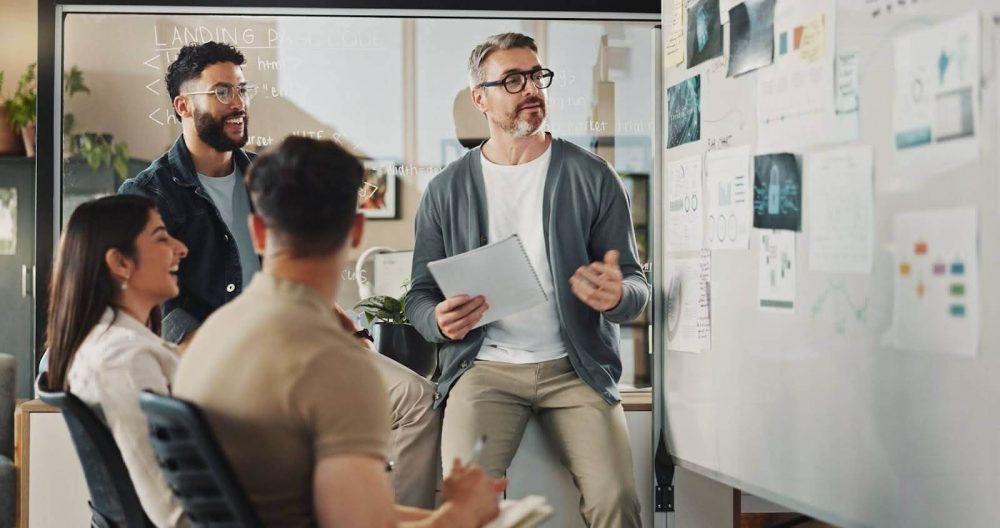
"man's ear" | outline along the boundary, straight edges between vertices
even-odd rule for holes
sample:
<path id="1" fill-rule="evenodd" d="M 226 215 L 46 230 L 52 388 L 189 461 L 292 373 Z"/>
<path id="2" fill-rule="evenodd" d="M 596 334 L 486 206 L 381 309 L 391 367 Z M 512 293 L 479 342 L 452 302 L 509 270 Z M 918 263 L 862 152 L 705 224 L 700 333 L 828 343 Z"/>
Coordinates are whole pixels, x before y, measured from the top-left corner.
<path id="1" fill-rule="evenodd" d="M 352 249 L 360 246 L 361 240 L 363 234 L 366 217 L 361 213 L 356 213 L 350 234 L 350 246 Z"/>
<path id="2" fill-rule="evenodd" d="M 193 117 L 193 109 L 191 106 L 193 103 L 187 97 L 179 95 L 172 100 L 173 107 L 177 114 L 182 117 Z"/>
<path id="3" fill-rule="evenodd" d="M 253 245 L 255 252 L 259 255 L 264 255 L 266 249 L 267 229 L 266 225 L 261 217 L 255 213 L 251 213 L 247 219 Z"/>
<path id="4" fill-rule="evenodd" d="M 131 276 L 135 267 L 135 263 L 116 248 L 111 248 L 106 251 L 104 257 L 105 262 L 113 278 L 121 282 L 127 281 Z"/>
<path id="5" fill-rule="evenodd" d="M 485 89 L 472 86 L 470 92 L 470 96 L 473 104 L 480 113 L 485 113 L 486 109 L 485 102 Z"/>

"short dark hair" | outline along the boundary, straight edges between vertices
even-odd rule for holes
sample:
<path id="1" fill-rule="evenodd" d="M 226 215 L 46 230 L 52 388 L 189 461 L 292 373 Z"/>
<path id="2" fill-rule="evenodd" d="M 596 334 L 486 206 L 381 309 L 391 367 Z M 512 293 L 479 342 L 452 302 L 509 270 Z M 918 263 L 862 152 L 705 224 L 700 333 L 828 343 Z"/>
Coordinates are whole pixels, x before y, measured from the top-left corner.
<path id="1" fill-rule="evenodd" d="M 206 67 L 220 62 L 230 62 L 239 66 L 245 64 L 245 56 L 233 45 L 211 41 L 200 44 L 190 44 L 181 48 L 175 61 L 168 66 L 165 81 L 171 102 L 180 94 L 181 86 L 188 81 L 198 78 Z"/>
<path id="2" fill-rule="evenodd" d="M 327 255 L 340 249 L 346 240 L 357 212 L 358 198 L 363 176 L 363 165 L 357 158 L 332 140 L 320 140 L 290 135 L 255 159 L 246 176 L 246 182 L 256 211 L 270 230 L 278 236 L 294 256 L 301 257 Z"/>

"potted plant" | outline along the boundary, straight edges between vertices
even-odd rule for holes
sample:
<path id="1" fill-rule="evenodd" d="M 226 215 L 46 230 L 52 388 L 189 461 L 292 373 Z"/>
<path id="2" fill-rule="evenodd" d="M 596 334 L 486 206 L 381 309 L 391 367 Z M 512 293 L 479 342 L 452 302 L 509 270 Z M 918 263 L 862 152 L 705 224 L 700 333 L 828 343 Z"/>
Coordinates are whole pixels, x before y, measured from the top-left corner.
<path id="1" fill-rule="evenodd" d="M 0 103 L 0 155 L 12 155 L 23 154 L 23 142 L 10 123 L 5 103 Z M 0 70 L 0 101 L 4 101 L 3 94 L 4 72 Z"/>
<path id="2" fill-rule="evenodd" d="M 112 135 L 89 132 L 73 133 L 75 121 L 73 114 L 65 113 L 63 120 L 63 129 L 67 156 L 80 155 L 94 172 L 104 166 L 110 167 L 118 176 L 120 182 L 127 178 L 128 162 L 128 148 L 126 142 L 114 142 Z M 5 105 L 9 119 L 15 130 L 21 132 L 28 157 L 33 157 L 35 153 L 35 126 L 37 97 L 36 88 L 36 66 L 33 62 L 18 81 L 17 89 Z M 67 98 L 79 93 L 90 93 L 89 88 L 85 85 L 82 71 L 74 65 L 64 76 L 64 91 Z"/>
<path id="3" fill-rule="evenodd" d="M 128 146 L 126 142 L 115 142 L 112 135 L 107 133 L 84 132 L 74 133 L 75 117 L 72 113 L 65 113 L 63 120 L 63 133 L 66 139 L 67 151 L 68 156 L 80 155 L 92 170 L 96 171 L 105 166 L 110 167 L 117 175 L 119 184 L 128 177 Z M 74 65 L 68 73 L 64 75 L 64 91 L 68 97 L 81 92 L 89 94 L 91 90 L 85 85 L 82 71 Z"/>
<path id="4" fill-rule="evenodd" d="M 21 133 L 28 158 L 35 156 L 35 128 L 36 104 L 37 98 L 35 80 L 35 64 L 32 63 L 18 81 L 17 88 L 11 97 L 6 101 L 5 106 L 7 117 L 14 130 Z"/>
<path id="5" fill-rule="evenodd" d="M 384 295 L 377 295 L 361 300 L 353 309 L 363 311 L 368 322 L 372 325 L 375 348 L 381 354 L 391 358 L 422 376 L 429 379 L 437 365 L 436 348 L 434 344 L 426 341 L 410 323 L 405 314 L 406 291 L 408 284 L 404 284 L 404 293 L 400 298 Z"/>

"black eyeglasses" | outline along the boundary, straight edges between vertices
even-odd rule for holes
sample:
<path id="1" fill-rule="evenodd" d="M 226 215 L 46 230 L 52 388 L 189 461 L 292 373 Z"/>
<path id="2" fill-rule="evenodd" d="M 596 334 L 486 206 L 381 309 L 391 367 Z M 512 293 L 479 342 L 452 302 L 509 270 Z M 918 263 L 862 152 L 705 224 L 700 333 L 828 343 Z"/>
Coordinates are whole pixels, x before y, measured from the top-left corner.
<path id="1" fill-rule="evenodd" d="M 477 87 L 486 87 L 502 85 L 508 93 L 513 94 L 521 93 L 526 86 L 529 78 L 536 88 L 540 89 L 544 89 L 550 86 L 554 76 L 554 72 L 548 69 L 541 68 L 531 70 L 514 72 L 507 75 L 500 80 L 494 81 L 483 82 L 477 85 Z"/>

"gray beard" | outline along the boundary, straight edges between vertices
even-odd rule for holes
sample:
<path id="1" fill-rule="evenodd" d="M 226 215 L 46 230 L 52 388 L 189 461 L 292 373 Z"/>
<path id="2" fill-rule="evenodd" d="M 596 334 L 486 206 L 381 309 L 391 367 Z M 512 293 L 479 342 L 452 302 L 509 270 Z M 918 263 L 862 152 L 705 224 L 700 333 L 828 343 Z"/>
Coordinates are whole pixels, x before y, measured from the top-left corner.
<path id="1" fill-rule="evenodd" d="M 501 125 L 501 128 L 506 132 L 518 138 L 530 136 L 542 128 L 547 123 L 547 115 L 544 115 L 537 126 L 533 126 L 527 119 L 516 117 L 513 120 Z"/>

